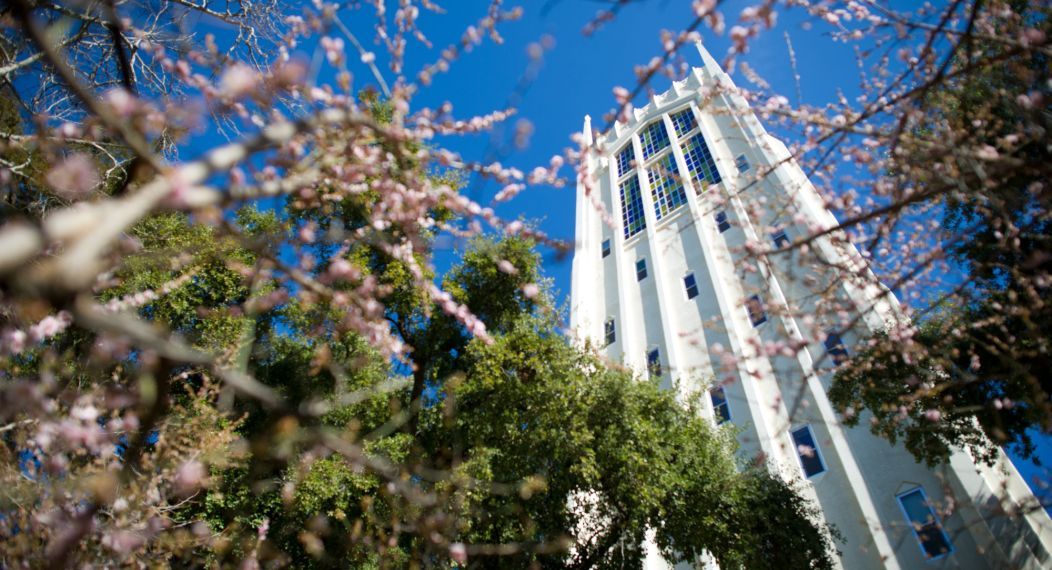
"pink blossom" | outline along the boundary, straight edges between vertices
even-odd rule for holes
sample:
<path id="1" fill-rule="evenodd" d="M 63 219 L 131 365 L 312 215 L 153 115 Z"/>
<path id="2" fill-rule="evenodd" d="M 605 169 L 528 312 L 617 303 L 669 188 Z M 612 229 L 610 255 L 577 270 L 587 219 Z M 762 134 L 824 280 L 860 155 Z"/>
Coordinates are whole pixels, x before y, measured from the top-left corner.
<path id="1" fill-rule="evenodd" d="M 458 542 L 450 545 L 449 550 L 450 556 L 453 561 L 459 564 L 466 564 L 468 559 L 466 548 L 463 543 Z"/>
<path id="2" fill-rule="evenodd" d="M 173 486 L 176 492 L 181 495 L 189 495 L 196 491 L 204 485 L 207 474 L 207 470 L 203 464 L 195 459 L 183 463 L 177 470 L 173 482 Z"/>
<path id="3" fill-rule="evenodd" d="M 498 262 L 498 268 L 503 272 L 512 276 L 518 272 L 517 268 L 509 261 L 503 259 Z"/>
<path id="4" fill-rule="evenodd" d="M 124 88 L 120 87 L 116 87 L 108 91 L 105 96 L 106 101 L 119 116 L 123 118 L 130 118 L 139 108 L 139 102 L 137 98 Z"/>
<path id="5" fill-rule="evenodd" d="M 24 331 L 16 329 L 5 329 L 2 334 L 2 351 L 11 354 L 19 354 L 24 351 L 28 340 L 28 336 Z"/>
<path id="6" fill-rule="evenodd" d="M 535 297 L 539 294 L 539 288 L 537 284 L 533 283 L 528 283 L 522 287 L 523 293 L 526 298 L 531 299 Z"/>
<path id="7" fill-rule="evenodd" d="M 936 409 L 929 409 L 924 412 L 924 418 L 931 422 L 936 422 L 940 421 L 941 417 L 941 412 Z"/>
<path id="8" fill-rule="evenodd" d="M 223 74 L 220 81 L 220 87 L 221 91 L 224 95 L 233 99 L 237 99 L 250 94 L 255 90 L 259 82 L 259 77 L 255 70 L 244 64 L 239 63 L 228 67 Z"/>
<path id="9" fill-rule="evenodd" d="M 81 153 L 75 153 L 67 157 L 49 171 L 46 177 L 47 184 L 59 195 L 70 200 L 83 198 L 90 194 L 99 184 L 100 180 L 95 163 L 88 155 Z"/>

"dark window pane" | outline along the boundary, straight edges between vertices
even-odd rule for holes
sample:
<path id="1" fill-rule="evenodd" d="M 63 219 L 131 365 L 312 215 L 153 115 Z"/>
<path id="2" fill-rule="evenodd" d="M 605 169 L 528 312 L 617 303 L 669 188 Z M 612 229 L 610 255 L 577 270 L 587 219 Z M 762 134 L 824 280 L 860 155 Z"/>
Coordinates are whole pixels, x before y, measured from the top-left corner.
<path id="1" fill-rule="evenodd" d="M 699 292 L 695 277 L 693 274 L 689 274 L 684 277 L 684 283 L 687 296 L 688 299 L 692 299 L 698 296 Z"/>
<path id="2" fill-rule="evenodd" d="M 776 248 L 782 248 L 788 246 L 791 242 L 791 241 L 784 230 L 781 230 L 771 235 L 773 240 Z"/>
<path id="3" fill-rule="evenodd" d="M 730 414 L 729 407 L 723 387 L 720 386 L 710 389 L 710 395 L 713 405 L 715 419 L 717 424 L 722 424 L 730 420 Z"/>
<path id="4" fill-rule="evenodd" d="M 646 278 L 648 274 L 647 271 L 646 261 L 644 257 L 643 259 L 637 260 L 636 265 L 637 280 L 640 281 Z"/>
<path id="5" fill-rule="evenodd" d="M 848 352 L 840 336 L 835 333 L 829 333 L 826 338 L 825 343 L 825 348 L 835 364 L 840 364 L 848 359 Z"/>
<path id="6" fill-rule="evenodd" d="M 952 546 L 926 496 L 921 488 L 918 488 L 899 496 L 900 503 L 923 551 L 928 558 L 935 558 L 948 553 L 952 550 Z"/>
<path id="7" fill-rule="evenodd" d="M 661 376 L 663 372 L 660 360 L 660 352 L 658 348 L 654 348 L 647 353 L 647 362 L 648 370 L 651 376 Z"/>
<path id="8" fill-rule="evenodd" d="M 736 157 L 736 165 L 737 169 L 741 172 L 746 172 L 750 170 L 751 166 L 746 156 L 743 154 Z"/>
<path id="9" fill-rule="evenodd" d="M 607 257 L 611 252 L 611 241 L 608 239 L 602 242 L 602 257 Z"/>
<path id="10" fill-rule="evenodd" d="M 767 321 L 767 318 L 763 303 L 756 294 L 748 299 L 746 304 L 749 316 L 752 323 L 755 327 Z"/>
<path id="11" fill-rule="evenodd" d="M 616 331 L 615 320 L 611 318 L 606 321 L 605 326 L 605 340 L 607 346 L 614 343 L 616 339 Z"/>
<path id="12" fill-rule="evenodd" d="M 731 227 L 727 215 L 725 211 L 720 211 L 715 214 L 715 219 L 719 232 L 722 233 Z"/>
<path id="13" fill-rule="evenodd" d="M 812 432 L 810 428 L 806 426 L 798 429 L 792 432 L 792 438 L 803 469 L 806 476 L 809 477 L 822 473 L 826 470 L 820 455 Z"/>

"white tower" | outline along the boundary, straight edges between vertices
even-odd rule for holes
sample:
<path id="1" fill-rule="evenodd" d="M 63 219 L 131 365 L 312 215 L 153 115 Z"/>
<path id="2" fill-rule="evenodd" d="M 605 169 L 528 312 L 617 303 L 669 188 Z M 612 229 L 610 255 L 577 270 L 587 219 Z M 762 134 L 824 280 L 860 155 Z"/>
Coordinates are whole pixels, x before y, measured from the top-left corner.
<path id="1" fill-rule="evenodd" d="M 597 147 L 578 186 L 576 220 L 577 247 L 573 262 L 571 324 L 579 339 L 589 339 L 611 359 L 645 374 L 660 375 L 662 384 L 686 397 L 703 393 L 705 413 L 713 422 L 735 425 L 744 455 L 764 458 L 768 466 L 785 476 L 805 479 L 805 491 L 847 541 L 840 545 L 843 568 L 1038 568 L 1052 565 L 1052 524 L 1044 511 L 1024 508 L 1037 502 L 1006 457 L 993 467 L 979 465 L 964 451 L 955 452 L 949 464 L 932 470 L 916 462 L 907 451 L 871 434 L 864 420 L 856 429 L 842 426 L 826 395 L 834 360 L 851 351 L 854 343 L 900 318 L 896 299 L 873 278 L 856 249 L 834 233 L 811 241 L 807 247 L 758 257 L 745 255 L 758 244 L 776 248 L 837 224 L 824 202 L 784 145 L 766 132 L 726 74 L 699 43 L 703 66 L 595 141 Z M 590 144 L 594 133 L 586 116 L 583 136 Z M 651 555 L 647 567 L 662 567 L 663 561 Z M 1006 517 L 1005 512 L 1026 511 L 1025 515 Z"/>

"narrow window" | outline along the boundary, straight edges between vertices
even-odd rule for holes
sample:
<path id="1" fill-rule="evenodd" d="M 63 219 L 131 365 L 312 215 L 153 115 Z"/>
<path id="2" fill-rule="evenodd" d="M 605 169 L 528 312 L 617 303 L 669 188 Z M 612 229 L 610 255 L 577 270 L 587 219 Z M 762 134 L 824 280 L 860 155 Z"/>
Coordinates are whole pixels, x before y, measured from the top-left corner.
<path id="1" fill-rule="evenodd" d="M 729 405 L 724 390 L 723 386 L 717 386 L 709 390 L 709 392 L 713 407 L 715 420 L 718 426 L 731 420 Z"/>
<path id="2" fill-rule="evenodd" d="M 949 538 L 945 532 L 937 515 L 931 505 L 922 488 L 919 487 L 900 495 L 897 498 L 925 556 L 929 559 L 933 559 L 941 557 L 953 551 Z"/>
<path id="3" fill-rule="evenodd" d="M 641 281 L 648 276 L 646 262 L 645 258 L 639 258 L 636 263 L 636 269 L 637 281 Z"/>
<path id="4" fill-rule="evenodd" d="M 827 352 L 830 356 L 835 364 L 838 365 L 846 361 L 849 356 L 846 347 L 839 334 L 833 333 L 828 333 L 824 343 Z"/>
<path id="5" fill-rule="evenodd" d="M 740 154 L 736 159 L 736 166 L 739 171 L 743 173 L 750 170 L 751 166 L 745 154 Z"/>
<path id="6" fill-rule="evenodd" d="M 663 372 L 662 367 L 659 348 L 656 347 L 647 352 L 647 367 L 649 374 L 653 377 L 661 376 Z"/>
<path id="7" fill-rule="evenodd" d="M 826 471 L 826 467 L 820 453 L 811 427 L 807 425 L 794 430 L 791 435 L 801 464 L 802 469 L 806 477 L 810 478 Z"/>
<path id="8" fill-rule="evenodd" d="M 605 335 L 605 346 L 608 346 L 612 344 L 616 341 L 616 332 L 615 319 L 611 317 L 605 323 L 604 333 Z"/>
<path id="9" fill-rule="evenodd" d="M 785 230 L 780 230 L 772 234 L 772 238 L 774 242 L 776 248 L 782 248 L 788 246 L 791 242 L 790 238 L 787 235 Z"/>
<path id="10" fill-rule="evenodd" d="M 624 238 L 628 239 L 646 228 L 646 224 L 638 176 L 631 176 L 619 185 L 622 210 L 623 228 Z"/>
<path id="11" fill-rule="evenodd" d="M 729 229 L 730 225 L 726 211 L 720 211 L 715 213 L 715 219 L 719 232 L 722 233 Z"/>
<path id="12" fill-rule="evenodd" d="M 611 254 L 611 243 L 610 239 L 607 239 L 602 242 L 602 257 L 604 258 Z"/>
<path id="13" fill-rule="evenodd" d="M 763 302 L 758 295 L 754 295 L 747 300 L 746 304 L 749 316 L 749 317 L 754 327 L 767 322 L 767 317 Z"/>
<path id="14" fill-rule="evenodd" d="M 687 275 L 683 279 L 684 285 L 688 300 L 697 297 L 699 293 L 698 287 L 696 281 L 695 277 L 692 273 Z"/>

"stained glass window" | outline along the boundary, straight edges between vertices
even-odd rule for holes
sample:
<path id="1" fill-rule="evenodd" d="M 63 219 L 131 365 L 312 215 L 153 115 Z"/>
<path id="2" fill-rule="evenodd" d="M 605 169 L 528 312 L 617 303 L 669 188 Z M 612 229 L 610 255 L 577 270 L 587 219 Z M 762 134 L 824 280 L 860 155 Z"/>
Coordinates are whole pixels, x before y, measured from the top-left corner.
<path id="1" fill-rule="evenodd" d="M 715 184 L 720 182 L 721 178 L 709 149 L 701 133 L 695 135 L 683 144 L 682 148 L 686 164 L 696 191 L 701 193 L 708 184 Z"/>
<path id="2" fill-rule="evenodd" d="M 669 146 L 670 140 L 664 125 L 663 121 L 659 120 L 650 124 L 640 132 L 640 140 L 642 148 L 643 159 L 647 160 L 665 148 Z"/>
<path id="3" fill-rule="evenodd" d="M 670 117 L 674 125 L 677 137 L 680 137 L 688 133 L 697 126 L 696 120 L 692 111 L 689 108 L 674 114 Z"/>
<path id="4" fill-rule="evenodd" d="M 671 212 L 687 202 L 686 193 L 679 175 L 673 154 L 668 154 L 647 169 L 648 177 L 651 188 L 654 203 L 656 218 L 660 220 Z"/>
<path id="5" fill-rule="evenodd" d="M 619 178 L 623 176 L 632 169 L 635 159 L 633 146 L 629 144 L 616 155 L 618 176 Z"/>
<path id="6" fill-rule="evenodd" d="M 635 175 L 624 181 L 620 186 L 620 196 L 622 211 L 624 238 L 626 239 L 642 231 L 646 226 L 640 187 L 638 179 Z"/>

